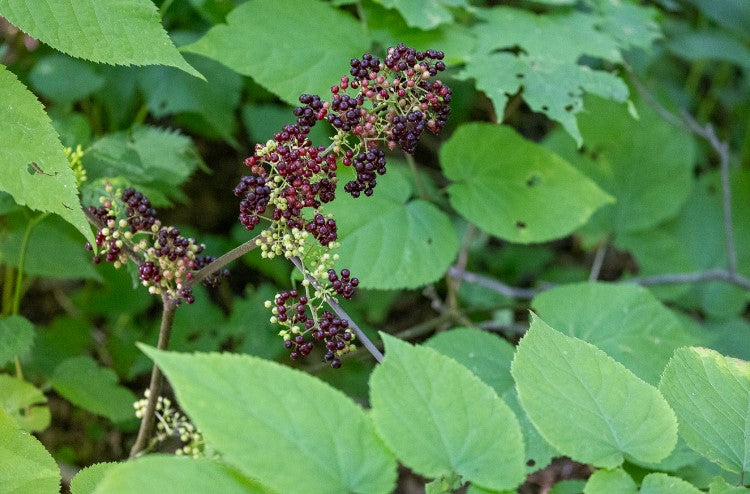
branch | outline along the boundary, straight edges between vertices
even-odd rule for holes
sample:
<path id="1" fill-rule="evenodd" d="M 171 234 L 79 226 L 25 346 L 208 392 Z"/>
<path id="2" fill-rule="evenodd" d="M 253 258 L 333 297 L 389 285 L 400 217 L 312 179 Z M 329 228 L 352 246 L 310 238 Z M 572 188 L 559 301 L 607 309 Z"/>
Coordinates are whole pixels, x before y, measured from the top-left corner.
<path id="1" fill-rule="evenodd" d="M 256 241 L 262 237 L 258 235 L 249 240 L 221 256 L 201 269 L 193 273 L 192 277 L 184 284 L 186 288 L 191 288 L 212 274 L 221 269 L 228 264 L 256 248 L 258 246 Z"/>
<path id="2" fill-rule="evenodd" d="M 476 284 L 497 292 L 505 296 L 516 299 L 531 299 L 537 294 L 544 290 L 513 287 L 491 278 L 471 272 L 466 271 L 456 266 L 452 266 L 449 270 L 450 276 L 457 278 L 470 283 Z"/>
<path id="3" fill-rule="evenodd" d="M 155 415 L 155 409 L 158 397 L 161 392 L 162 374 L 155 363 L 152 368 L 152 372 L 149 387 L 149 394 L 147 398 L 147 404 L 141 422 L 138 434 L 135 442 L 128 457 L 133 458 L 146 448 L 153 432 Z M 167 294 L 162 294 L 163 306 L 162 318 L 158 338 L 157 349 L 162 350 L 167 349 L 173 325 L 175 313 L 177 306 L 177 300 L 170 298 Z"/>
<path id="4" fill-rule="evenodd" d="M 713 269 L 704 271 L 691 273 L 685 273 L 663 274 L 639 278 L 634 278 L 624 281 L 638 284 L 642 286 L 647 286 L 665 284 L 673 284 L 688 283 L 710 281 L 723 281 L 740 287 L 746 290 L 750 290 L 750 280 L 742 275 L 737 273 L 733 273 L 722 269 Z"/>
<path id="5" fill-rule="evenodd" d="M 357 325 L 336 300 L 326 294 L 325 299 L 326 303 L 331 307 L 338 316 L 348 322 L 350 328 L 353 329 L 357 336 L 364 346 L 373 356 L 377 362 L 382 362 L 383 358 L 383 354 L 379 350 Z M 317 280 L 313 277 L 305 270 L 299 257 L 295 256 L 290 258 L 290 261 L 299 269 L 315 289 L 322 290 Z"/>

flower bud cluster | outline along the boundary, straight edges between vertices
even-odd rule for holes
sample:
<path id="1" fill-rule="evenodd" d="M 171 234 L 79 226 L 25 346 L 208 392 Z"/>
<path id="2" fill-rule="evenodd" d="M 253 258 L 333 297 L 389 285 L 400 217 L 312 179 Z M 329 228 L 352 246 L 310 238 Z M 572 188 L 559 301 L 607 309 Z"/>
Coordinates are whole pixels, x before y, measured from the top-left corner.
<path id="1" fill-rule="evenodd" d="M 172 438 L 179 439 L 180 447 L 175 450 L 175 454 L 199 458 L 214 455 L 209 453 L 202 434 L 191 422 L 188 418 L 173 407 L 170 399 L 158 395 L 155 407 L 156 431 L 152 441 L 151 448 Z M 146 389 L 144 398 L 134 403 L 135 415 L 138 419 L 143 419 L 150 391 Z"/>

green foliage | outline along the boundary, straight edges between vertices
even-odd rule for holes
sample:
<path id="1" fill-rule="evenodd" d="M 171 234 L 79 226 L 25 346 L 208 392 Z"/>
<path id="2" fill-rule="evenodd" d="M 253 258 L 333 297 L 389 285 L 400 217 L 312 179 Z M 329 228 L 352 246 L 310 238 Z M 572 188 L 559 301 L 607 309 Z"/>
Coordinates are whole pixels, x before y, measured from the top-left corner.
<path id="1" fill-rule="evenodd" d="M 636 494 L 638 491 L 635 481 L 623 470 L 618 468 L 611 470 L 598 470 L 592 474 L 589 478 L 583 491 L 584 494 L 596 494 L 600 493 L 623 494 Z"/>
<path id="2" fill-rule="evenodd" d="M 563 160 L 543 148 L 524 139 L 509 128 L 476 123 L 460 127 L 441 150 L 441 163 L 446 176 L 455 182 L 449 189 L 451 204 L 465 217 L 489 233 L 510 241 L 523 243 L 540 242 L 564 236 L 584 224 L 597 209 L 613 200 Z M 553 212 L 545 206 L 551 203 L 555 205 Z M 473 145 L 474 142 L 483 142 L 482 146 Z"/>
<path id="3" fill-rule="evenodd" d="M 0 406 L 16 423 L 21 429 L 31 432 L 43 431 L 50 425 L 50 411 L 46 404 L 47 399 L 42 392 L 31 384 L 19 379 L 0 373 Z"/>
<path id="4" fill-rule="evenodd" d="M 0 317 L 0 367 L 3 367 L 15 357 L 22 357 L 26 355 L 32 347 L 34 338 L 34 327 L 32 323 L 23 317 L 19 316 Z"/>
<path id="5" fill-rule="evenodd" d="M 697 494 L 702 492 L 685 480 L 662 473 L 651 473 L 644 478 L 641 485 L 640 494 L 660 494 L 664 493 L 685 494 Z"/>
<path id="6" fill-rule="evenodd" d="M 107 473 L 118 465 L 117 463 L 97 463 L 81 470 L 74 476 L 70 483 L 70 488 L 71 494 L 93 494 L 98 484 L 104 477 Z"/>
<path id="7" fill-rule="evenodd" d="M 12 418 L 4 411 L 0 409 L 0 483 L 3 487 L 3 491 L 9 494 L 23 494 L 28 493 L 51 494 L 58 493 L 60 489 L 60 473 L 56 463 L 41 443 L 27 432 L 19 428 Z"/>
<path id="8" fill-rule="evenodd" d="M 402 16 L 408 26 L 415 27 L 424 30 L 432 29 L 443 24 L 448 24 L 452 22 L 453 18 L 450 7 L 467 7 L 467 0 L 432 0 L 424 1 L 408 0 L 404 1 L 388 0 L 379 0 L 377 1 L 385 7 L 391 9 L 396 8 Z"/>

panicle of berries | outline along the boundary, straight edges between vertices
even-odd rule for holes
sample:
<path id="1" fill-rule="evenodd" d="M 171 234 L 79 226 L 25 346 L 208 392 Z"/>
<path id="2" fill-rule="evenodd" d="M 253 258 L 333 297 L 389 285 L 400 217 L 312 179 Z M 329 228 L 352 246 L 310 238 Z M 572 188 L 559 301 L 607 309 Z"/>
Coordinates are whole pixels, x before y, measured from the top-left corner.
<path id="1" fill-rule="evenodd" d="M 194 273 L 212 262 L 216 258 L 200 255 L 206 246 L 197 243 L 194 239 L 182 236 L 176 227 L 163 226 L 150 202 L 144 195 L 132 188 L 117 190 L 109 182 L 105 186 L 105 195 L 100 197 L 101 207 L 89 206 L 89 211 L 104 226 L 98 230 L 95 239 L 99 252 L 91 259 L 96 265 L 103 260 L 114 263 L 116 269 L 127 263 L 129 253 L 141 259 L 138 268 L 138 274 L 142 284 L 153 294 L 167 293 L 179 302 L 183 300 L 190 304 L 195 301 L 189 283 Z M 202 282 L 208 286 L 214 286 L 222 276 L 228 275 L 228 270 L 223 270 L 206 277 Z M 93 251 L 93 246 L 87 243 L 86 248 Z"/>

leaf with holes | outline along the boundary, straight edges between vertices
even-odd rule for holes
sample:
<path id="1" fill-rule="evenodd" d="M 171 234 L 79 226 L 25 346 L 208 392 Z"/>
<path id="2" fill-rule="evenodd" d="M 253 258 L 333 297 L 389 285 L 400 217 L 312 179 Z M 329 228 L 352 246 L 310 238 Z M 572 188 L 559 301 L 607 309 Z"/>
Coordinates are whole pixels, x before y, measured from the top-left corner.
<path id="1" fill-rule="evenodd" d="M 299 105 L 298 97 L 302 93 L 325 95 L 349 68 L 342 61 L 361 56 L 369 44 L 361 24 L 349 15 L 317 0 L 256 0 L 241 5 L 228 14 L 227 23 L 214 26 L 197 42 L 187 46 L 182 50 L 200 54 L 218 61 L 241 74 L 249 76 L 290 104 Z"/>
<path id="2" fill-rule="evenodd" d="M 666 457 L 674 448 L 677 441 L 677 423 L 674 413 L 657 389 L 638 378 L 633 373 L 599 349 L 577 338 L 566 336 L 550 327 L 532 312 L 532 325 L 518 346 L 511 370 L 516 383 L 521 403 L 533 423 L 545 439 L 562 453 L 577 461 L 593 464 L 598 467 L 613 468 L 622 464 L 626 456 L 636 460 L 656 462 Z"/>
<path id="3" fill-rule="evenodd" d="M 58 0 L 54 2 L 42 2 L 35 0 L 4 0 L 0 5 L 0 15 L 29 35 L 68 55 L 97 62 L 118 65 L 167 65 L 175 67 L 197 77 L 203 77 L 184 60 L 162 26 L 158 10 L 150 0 L 133 0 L 125 2 L 117 0 Z"/>
<path id="4" fill-rule="evenodd" d="M 750 437 L 747 433 L 750 427 L 750 362 L 726 357 L 712 350 L 698 347 L 677 349 L 664 372 L 659 388 L 675 411 L 679 420 L 680 434 L 691 448 L 728 471 L 741 472 L 750 470 Z"/>
<path id="5" fill-rule="evenodd" d="M 509 241 L 522 243 L 541 242 L 565 236 L 584 224 L 597 209 L 614 200 L 563 159 L 538 145 L 524 139 L 511 128 L 484 123 L 471 123 L 460 126 L 440 150 L 441 165 L 447 177 L 454 181 L 449 190 L 451 204 L 461 214 L 487 232 Z"/>

